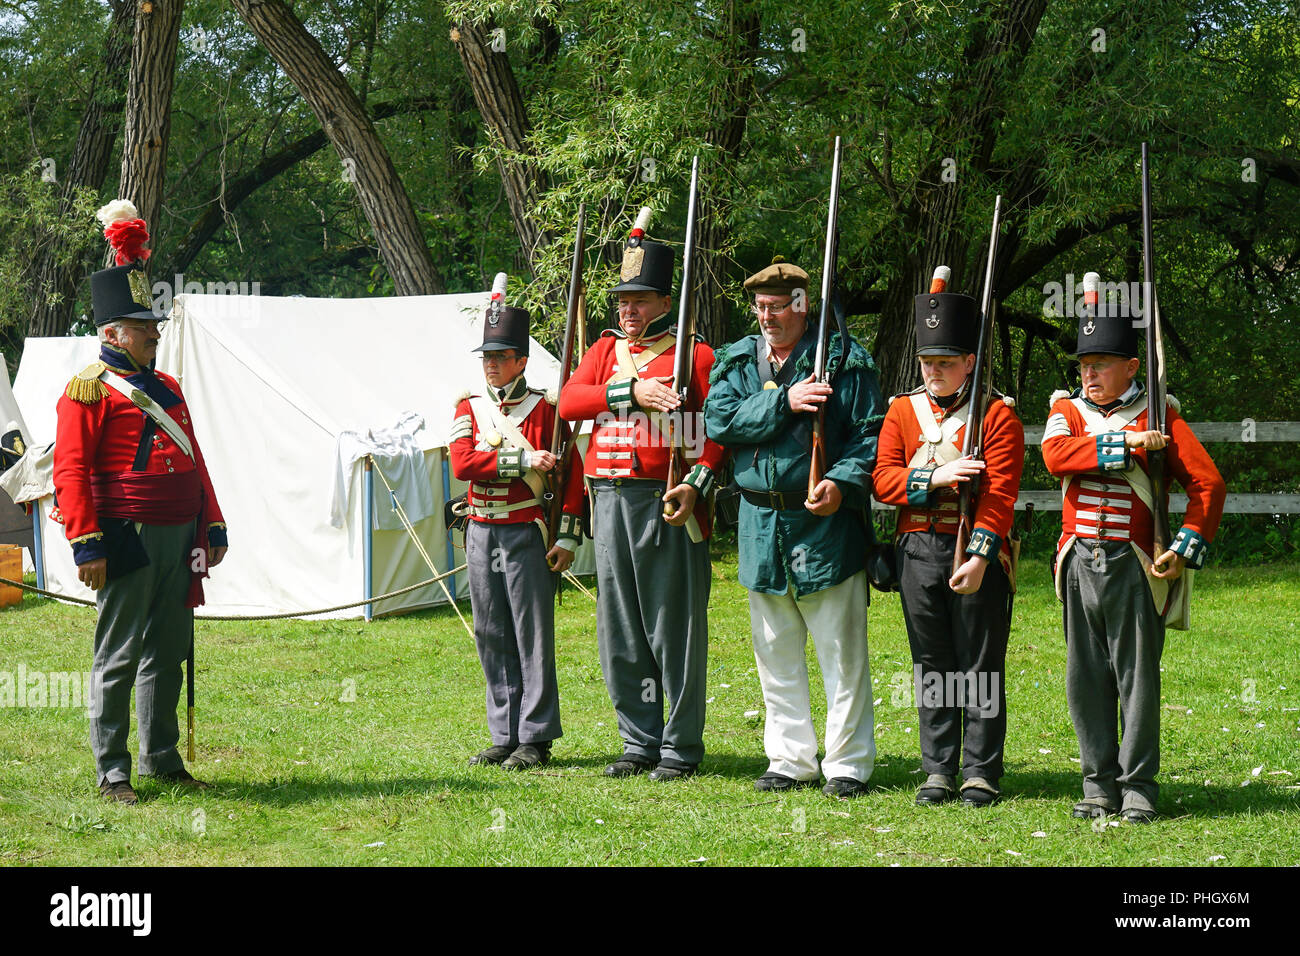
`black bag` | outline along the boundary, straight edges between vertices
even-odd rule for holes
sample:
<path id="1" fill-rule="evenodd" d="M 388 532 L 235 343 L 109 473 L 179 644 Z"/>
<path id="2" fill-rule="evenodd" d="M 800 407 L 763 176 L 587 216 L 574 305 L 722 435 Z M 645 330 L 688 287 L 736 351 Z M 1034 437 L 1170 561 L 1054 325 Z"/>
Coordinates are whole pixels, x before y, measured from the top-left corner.
<path id="1" fill-rule="evenodd" d="M 444 502 L 444 522 L 448 531 L 464 531 L 468 520 L 469 511 L 468 498 L 468 492 Z"/>
<path id="2" fill-rule="evenodd" d="M 104 538 L 106 565 L 106 581 L 113 581 L 148 565 L 150 560 L 141 542 L 134 522 L 128 519 L 101 519 L 100 525 Z"/>
<path id="3" fill-rule="evenodd" d="M 715 524 L 719 530 L 728 530 L 737 528 L 739 519 L 739 505 L 741 498 L 741 490 L 738 484 L 734 480 L 717 491 L 714 502 L 714 512 Z"/>
<path id="4" fill-rule="evenodd" d="M 896 548 L 892 541 L 880 542 L 876 536 L 869 503 L 862 514 L 867 542 L 865 568 L 871 586 L 882 592 L 900 591 Z"/>
<path id="5" fill-rule="evenodd" d="M 875 543 L 869 545 L 866 557 L 866 570 L 871 586 L 882 592 L 900 591 L 896 549 L 892 543 Z"/>

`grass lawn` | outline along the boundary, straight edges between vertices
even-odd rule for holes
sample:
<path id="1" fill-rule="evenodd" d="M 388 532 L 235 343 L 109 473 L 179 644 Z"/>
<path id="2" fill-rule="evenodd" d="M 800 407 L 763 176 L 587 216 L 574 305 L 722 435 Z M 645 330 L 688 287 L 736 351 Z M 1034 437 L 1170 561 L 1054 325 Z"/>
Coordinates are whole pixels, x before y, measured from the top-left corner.
<path id="1" fill-rule="evenodd" d="M 750 647 L 747 606 L 731 554 L 714 557 L 705 773 L 674 784 L 605 779 L 600 771 L 621 749 L 596 654 L 594 603 L 568 588 L 557 622 L 564 735 L 548 768 L 524 774 L 467 766 L 467 758 L 487 744 L 482 676 L 472 643 L 448 609 L 377 621 L 198 623 L 198 774 L 218 787 L 195 795 L 141 782 L 141 806 L 111 806 L 97 796 L 84 707 L 0 707 L 0 862 L 11 865 L 689 864 L 706 865 L 1296 865 L 1300 860 L 1300 659 L 1295 649 L 1300 603 L 1297 566 L 1214 569 L 1199 576 L 1191 632 L 1170 632 L 1164 656 L 1161 821 L 1151 826 L 1093 826 L 1068 815 L 1080 792 L 1077 747 L 1066 707 L 1061 616 L 1042 560 L 1025 563 L 1006 671 L 1009 727 L 1004 803 L 988 809 L 914 806 L 920 764 L 909 658 L 897 595 L 873 595 L 869 629 L 879 756 L 871 794 L 855 801 L 830 800 L 816 791 L 760 796 L 750 782 L 767 768 L 762 752 L 762 700 Z M 0 672 L 88 670 L 93 612 L 31 597 L 0 613 Z M 809 645 L 814 688 L 821 686 Z"/>

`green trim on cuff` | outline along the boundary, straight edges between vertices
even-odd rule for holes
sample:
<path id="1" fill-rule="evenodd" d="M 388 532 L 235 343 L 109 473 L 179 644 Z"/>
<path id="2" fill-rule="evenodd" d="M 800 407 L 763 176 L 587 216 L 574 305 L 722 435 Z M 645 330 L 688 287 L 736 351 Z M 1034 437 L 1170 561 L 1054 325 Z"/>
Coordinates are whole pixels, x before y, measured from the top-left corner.
<path id="1" fill-rule="evenodd" d="M 579 541 L 581 537 L 581 517 L 576 515 L 566 513 L 562 513 L 559 522 L 557 533 L 557 541 L 569 537 Z"/>
<path id="2" fill-rule="evenodd" d="M 1123 470 L 1129 466 L 1129 452 L 1125 438 L 1125 431 L 1100 433 L 1096 436 L 1098 465 L 1100 469 L 1108 471 Z"/>
<path id="3" fill-rule="evenodd" d="M 521 478 L 527 469 L 524 460 L 525 453 L 523 449 L 512 449 L 514 450 L 501 451 L 497 452 L 497 473 L 499 477 L 508 478 Z"/>
<path id="4" fill-rule="evenodd" d="M 1001 548 L 1001 537 L 984 528 L 976 528 L 971 534 L 965 553 L 969 555 L 976 555 L 982 557 L 991 562 L 995 560 Z"/>
<path id="5" fill-rule="evenodd" d="M 915 468 L 909 473 L 906 485 L 908 505 L 915 507 L 923 507 L 929 503 L 931 477 L 936 468 Z"/>
<path id="6" fill-rule="evenodd" d="M 629 379 L 608 385 L 606 391 L 606 399 L 608 408 L 612 411 L 619 411 L 637 407 L 632 391 L 636 379 Z"/>
<path id="7" fill-rule="evenodd" d="M 691 468 L 683 479 L 683 483 L 687 484 L 696 489 L 700 497 L 705 497 L 712 491 L 714 484 L 714 474 L 708 466 L 702 463 L 698 463 Z"/>
<path id="8" fill-rule="evenodd" d="M 1184 558 L 1188 569 L 1199 570 L 1203 565 L 1208 552 L 1209 544 L 1201 534 L 1184 526 L 1178 533 L 1169 548 Z"/>

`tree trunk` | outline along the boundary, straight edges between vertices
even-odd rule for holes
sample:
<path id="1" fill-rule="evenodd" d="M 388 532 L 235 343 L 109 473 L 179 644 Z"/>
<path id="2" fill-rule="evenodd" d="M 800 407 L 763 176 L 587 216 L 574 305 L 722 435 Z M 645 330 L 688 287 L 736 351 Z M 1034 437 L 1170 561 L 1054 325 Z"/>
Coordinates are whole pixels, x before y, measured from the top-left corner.
<path id="1" fill-rule="evenodd" d="M 329 141 L 323 130 L 316 130 L 287 144 L 275 153 L 265 156 L 258 164 L 229 182 L 217 185 L 215 195 L 209 200 L 202 214 L 189 228 L 168 268 L 162 271 L 162 276 L 185 272 L 204 247 L 230 218 L 235 209 L 257 190 L 287 170 L 326 146 Z M 381 104 L 374 109 L 373 118 L 377 119 L 435 107 L 438 101 L 431 97 L 420 97 L 412 99 Z"/>
<path id="2" fill-rule="evenodd" d="M 135 18 L 127 93 L 119 197 L 133 202 L 152 233 L 159 233 L 161 225 L 158 218 L 161 207 L 166 173 L 166 156 L 171 124 L 171 105 L 177 47 L 184 0 L 141 0 Z"/>
<path id="3" fill-rule="evenodd" d="M 543 249 L 553 241 L 554 236 L 537 225 L 530 216 L 533 206 L 545 188 L 543 177 L 532 158 L 528 138 L 532 128 L 507 53 L 492 51 L 490 41 L 480 28 L 467 21 L 455 26 L 451 33 L 467 75 L 479 113 L 490 132 L 510 155 L 499 158 L 498 165 L 512 221 L 526 259 L 531 267 L 535 265 Z"/>
<path id="4" fill-rule="evenodd" d="M 906 252 L 906 269 L 887 287 L 873 352 L 881 371 L 882 387 L 887 394 L 909 390 L 920 377 L 915 357 L 914 296 L 928 290 L 931 270 L 944 263 L 954 272 L 950 290 L 980 296 L 984 263 L 979 259 L 986 232 L 968 235 L 966 222 L 989 219 L 965 215 L 967 203 L 982 199 L 987 180 L 1005 108 L 1001 91 L 1015 85 L 1048 0 L 1007 0 L 996 8 L 987 25 L 979 27 L 965 51 L 963 66 L 948 86 L 953 105 L 934 128 L 931 159 L 917 181 L 914 200 L 902 211 L 903 235 L 920 237 Z M 945 159 L 956 174 L 955 181 L 945 181 Z M 999 256 L 998 273 L 1006 272 L 1006 258 Z M 1004 211 L 1011 205 L 1004 196 Z"/>
<path id="5" fill-rule="evenodd" d="M 398 295 L 440 294 L 445 291 L 401 178 L 358 97 L 318 43 L 282 0 L 231 0 L 258 39 L 293 82 L 318 119 L 343 162 L 342 175 L 353 184 Z"/>
<path id="6" fill-rule="evenodd" d="M 730 0 L 718 24 L 719 41 L 723 46 L 719 82 L 711 88 L 710 123 L 705 135 L 706 142 L 717 148 L 724 164 L 736 161 L 743 141 L 753 92 L 754 63 L 759 50 L 760 24 L 758 15 L 742 0 Z M 732 242 L 725 210 L 735 208 L 725 190 L 723 175 L 716 175 L 701 185 L 695 301 L 695 324 L 698 334 L 717 349 L 725 343 L 728 302 L 723 291 L 739 277 L 733 275 L 727 250 Z"/>
<path id="7" fill-rule="evenodd" d="M 113 14 L 105 40 L 102 65 L 92 78 L 90 95 L 83 112 L 72 157 L 62 177 L 58 215 L 62 218 L 71 210 L 75 192 L 88 188 L 98 195 L 106 178 L 119 127 L 117 117 L 121 113 L 131 51 L 131 36 L 137 0 L 121 0 L 113 5 Z M 55 235 L 49 233 L 39 239 L 31 268 L 31 309 L 27 323 L 27 335 L 35 337 L 61 336 L 69 330 L 74 317 L 77 287 L 89 262 L 98 261 L 97 250 L 102 247 L 92 233 L 83 241 L 64 247 Z"/>

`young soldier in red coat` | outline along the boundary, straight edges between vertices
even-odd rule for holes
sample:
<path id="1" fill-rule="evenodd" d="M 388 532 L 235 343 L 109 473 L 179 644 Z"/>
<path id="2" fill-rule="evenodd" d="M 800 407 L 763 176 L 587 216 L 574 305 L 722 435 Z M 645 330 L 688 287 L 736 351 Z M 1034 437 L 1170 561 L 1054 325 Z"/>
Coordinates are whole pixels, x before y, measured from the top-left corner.
<path id="1" fill-rule="evenodd" d="M 195 434 L 189 411 L 176 379 L 154 370 L 161 317 L 154 313 L 143 269 L 148 233 L 131 204 L 118 201 L 99 210 L 120 264 L 91 275 L 94 318 L 102 344 L 100 359 L 74 377 L 59 401 L 53 475 L 58 507 L 82 582 L 95 591 L 98 612 L 92 680 L 91 740 L 102 795 L 125 804 L 138 802 L 130 783 L 131 758 L 128 748 L 130 698 L 134 684 L 139 728 L 139 774 L 191 787 L 208 787 L 187 773 L 177 749 L 181 665 L 193 648 L 193 608 L 203 602 L 201 580 L 227 551 L 226 528 Z"/>
<path id="2" fill-rule="evenodd" d="M 1047 470 L 1063 480 L 1062 532 L 1056 562 L 1056 592 L 1063 601 L 1067 656 L 1067 697 L 1080 748 L 1084 798 L 1071 811 L 1078 818 L 1098 817 L 1120 812 L 1128 822 L 1145 823 L 1155 818 L 1159 761 L 1160 667 L 1166 624 L 1183 628 L 1191 581 L 1185 571 L 1201 568 L 1221 518 L 1226 490 L 1217 468 L 1170 400 L 1166 412 L 1168 436 L 1147 428 L 1147 395 L 1143 384 L 1134 380 L 1139 367 L 1135 321 L 1109 305 L 1096 305 L 1096 273 L 1084 276 L 1088 311 L 1080 320 L 1077 349 L 1083 388 L 1055 395 L 1041 446 Z M 1181 529 L 1166 552 L 1153 556 L 1152 490 L 1147 471 L 1147 450 L 1166 450 L 1167 473 L 1188 491 L 1188 507 Z"/>
<path id="3" fill-rule="evenodd" d="M 1009 542 L 1024 457 L 1024 432 L 1009 399 L 995 393 L 984 417 L 983 461 L 962 456 L 979 332 L 978 306 L 970 296 L 941 292 L 948 270 L 936 271 L 936 291 L 915 297 L 916 342 L 924 386 L 892 400 L 882 427 L 873 477 L 876 498 L 899 507 L 896 536 L 902 603 L 913 660 L 923 765 L 928 777 L 916 796 L 917 804 L 937 804 L 959 797 L 969 805 L 986 805 L 999 799 L 1006 728 L 1004 670 L 1014 583 Z M 958 570 L 952 574 L 961 484 L 976 481 L 974 527 Z M 956 778 L 959 769 L 964 780 L 958 789 Z"/>
<path id="4" fill-rule="evenodd" d="M 487 683 L 487 718 L 493 745 L 471 759 L 470 764 L 500 764 L 507 769 L 528 769 L 548 762 L 553 741 L 562 735 L 556 674 L 554 628 L 555 574 L 568 569 L 578 546 L 583 499 L 581 464 L 573 453 L 564 484 L 563 513 L 555 542 L 550 542 L 542 502 L 550 491 L 544 479 L 558 464 L 550 449 L 556 413 L 553 399 L 527 385 L 525 374 L 529 349 L 529 314 L 522 309 L 504 307 L 505 275 L 500 273 L 484 322 L 483 363 L 487 387 L 479 394 L 469 394 L 458 403 L 449 448 L 452 470 L 458 479 L 470 482 L 465 540 L 476 645 Z"/>
<path id="5" fill-rule="evenodd" d="M 686 402 L 680 406 L 672 381 L 677 344 L 670 316 L 674 256 L 670 247 L 644 239 L 649 210 L 643 210 L 625 249 L 618 294 L 618 330 L 608 330 L 590 347 L 560 395 L 559 413 L 567 420 L 594 420 L 584 469 L 591 488 L 599 590 L 597 631 L 603 670 L 623 741 L 623 754 L 604 773 L 621 778 L 653 768 L 652 780 L 672 780 L 694 774 L 703 756 L 707 647 L 707 606 L 711 574 L 707 540 L 710 529 L 708 497 L 725 452 L 704 436 L 702 410 L 714 353 L 704 342 L 693 342 L 693 374 Z M 665 488 L 669 454 L 665 413 L 679 411 L 692 468 L 676 487 Z"/>

